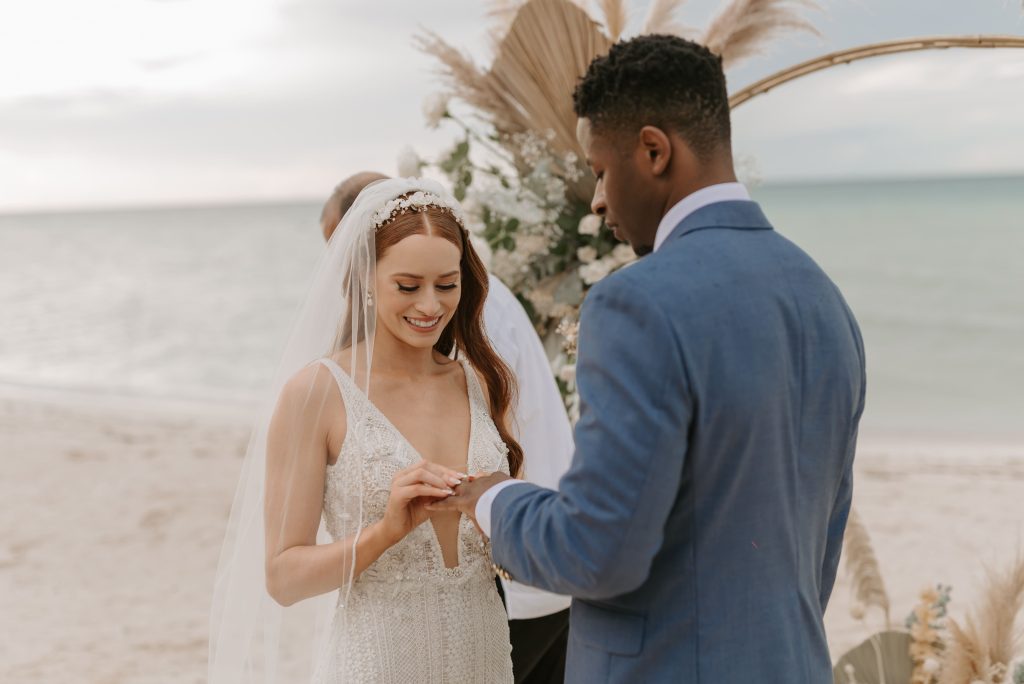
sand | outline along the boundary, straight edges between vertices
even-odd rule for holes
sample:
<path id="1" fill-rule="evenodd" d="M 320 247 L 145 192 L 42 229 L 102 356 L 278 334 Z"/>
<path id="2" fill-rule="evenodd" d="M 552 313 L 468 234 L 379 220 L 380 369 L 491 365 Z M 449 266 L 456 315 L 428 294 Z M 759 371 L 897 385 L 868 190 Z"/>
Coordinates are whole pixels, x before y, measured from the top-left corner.
<path id="1" fill-rule="evenodd" d="M 0 634 L 0 682 L 173 683 L 202 682 L 205 678 L 209 602 L 220 545 L 249 430 L 247 412 L 154 402 L 12 392 L 0 393 Z M 893 617 L 901 623 L 922 587 L 941 582 L 954 585 L 954 614 L 977 592 L 983 561 L 998 565 L 1012 559 L 1023 531 L 1024 446 L 966 443 L 918 444 L 871 443 L 865 439 L 857 463 L 856 503 L 872 535 L 893 602 Z M 849 586 L 841 572 L 826 620 L 834 658 L 869 635 L 880 619 L 864 624 L 849 617 Z"/>

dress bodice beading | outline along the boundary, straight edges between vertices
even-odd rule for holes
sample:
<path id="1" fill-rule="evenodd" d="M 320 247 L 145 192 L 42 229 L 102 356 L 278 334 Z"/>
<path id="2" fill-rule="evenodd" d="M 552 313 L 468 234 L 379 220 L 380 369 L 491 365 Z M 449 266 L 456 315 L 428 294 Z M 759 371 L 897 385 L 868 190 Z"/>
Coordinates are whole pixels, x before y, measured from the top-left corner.
<path id="1" fill-rule="evenodd" d="M 495 682 L 512 681 L 506 616 L 495 588 L 489 548 L 470 520 L 463 515 L 459 522 L 457 567 L 446 569 L 437 536 L 429 519 L 390 548 L 356 578 L 348 592 L 341 592 L 331 635 L 337 648 L 321 666 L 320 682 L 484 681 Z M 323 505 L 324 525 L 334 540 L 346 539 L 384 516 L 394 474 L 422 459 L 408 441 L 341 368 L 330 359 L 321 359 L 337 380 L 347 415 L 346 437 L 336 463 L 327 467 Z M 509 472 L 507 449 L 492 421 L 476 374 L 466 361 L 461 361 L 467 381 L 471 423 L 467 462 L 468 472 Z"/>

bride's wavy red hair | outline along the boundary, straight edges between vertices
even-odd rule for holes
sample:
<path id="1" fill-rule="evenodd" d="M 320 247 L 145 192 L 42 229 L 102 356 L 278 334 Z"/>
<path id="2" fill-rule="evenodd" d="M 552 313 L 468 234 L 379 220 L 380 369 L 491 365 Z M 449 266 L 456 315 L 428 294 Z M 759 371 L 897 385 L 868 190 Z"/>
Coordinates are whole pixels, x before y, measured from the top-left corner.
<path id="1" fill-rule="evenodd" d="M 435 235 L 444 238 L 460 249 L 461 299 L 452 318 L 442 333 L 434 348 L 446 356 L 465 354 L 472 365 L 484 378 L 488 391 L 491 415 L 501 438 L 508 447 L 509 470 L 515 477 L 520 474 L 524 460 L 522 447 L 507 430 L 509 414 L 517 398 L 518 388 L 513 372 L 492 347 L 484 329 L 483 318 L 484 305 L 489 289 L 488 272 L 468 238 L 468 234 L 447 209 L 428 205 L 423 211 L 408 211 L 399 214 L 378 229 L 375 237 L 376 259 L 381 259 L 388 249 L 411 235 Z"/>

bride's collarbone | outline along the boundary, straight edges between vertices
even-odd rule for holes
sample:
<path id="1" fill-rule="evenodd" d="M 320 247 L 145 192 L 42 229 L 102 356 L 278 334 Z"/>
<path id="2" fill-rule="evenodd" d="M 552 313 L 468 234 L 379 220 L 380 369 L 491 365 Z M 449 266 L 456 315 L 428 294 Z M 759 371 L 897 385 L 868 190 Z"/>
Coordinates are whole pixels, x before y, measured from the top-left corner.
<path id="1" fill-rule="evenodd" d="M 423 459 L 461 471 L 468 467 L 467 458 L 471 429 L 470 407 L 465 382 L 453 381 L 452 374 L 448 374 L 415 383 L 386 380 L 379 383 L 374 403 L 383 415 L 417 453 Z"/>

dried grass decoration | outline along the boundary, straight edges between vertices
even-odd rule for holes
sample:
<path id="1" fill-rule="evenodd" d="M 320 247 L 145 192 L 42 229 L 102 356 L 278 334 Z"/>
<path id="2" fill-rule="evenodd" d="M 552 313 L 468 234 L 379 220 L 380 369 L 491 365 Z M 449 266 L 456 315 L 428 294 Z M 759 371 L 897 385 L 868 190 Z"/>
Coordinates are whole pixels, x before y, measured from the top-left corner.
<path id="1" fill-rule="evenodd" d="M 1012 681 L 1024 681 L 1024 662 L 1011 673 L 1010 668 L 1015 659 L 1024 657 L 1024 625 L 1017 625 L 1017 619 L 1024 605 L 1024 555 L 1018 554 L 1015 564 L 1004 572 L 988 571 L 986 587 L 979 607 L 967 615 L 963 625 L 950 618 L 947 623 L 949 634 L 943 654 L 939 684 L 959 684 L 964 683 L 1001 684 Z"/>

